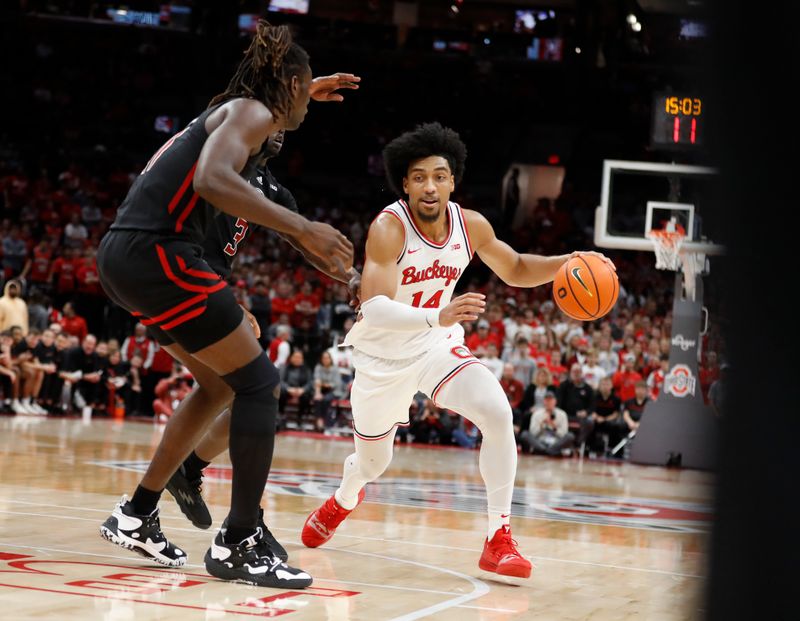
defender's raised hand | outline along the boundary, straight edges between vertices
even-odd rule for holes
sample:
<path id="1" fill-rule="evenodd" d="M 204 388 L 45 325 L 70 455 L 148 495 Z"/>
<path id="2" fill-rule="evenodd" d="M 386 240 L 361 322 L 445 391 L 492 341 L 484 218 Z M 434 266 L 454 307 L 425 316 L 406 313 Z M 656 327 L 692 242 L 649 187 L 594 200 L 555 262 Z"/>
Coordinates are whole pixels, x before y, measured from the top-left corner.
<path id="1" fill-rule="evenodd" d="M 341 102 L 344 98 L 342 94 L 335 92 L 340 89 L 349 89 L 358 90 L 361 78 L 353 74 L 347 73 L 337 73 L 329 76 L 321 76 L 313 79 L 309 88 L 309 92 L 312 99 L 322 102 Z"/>

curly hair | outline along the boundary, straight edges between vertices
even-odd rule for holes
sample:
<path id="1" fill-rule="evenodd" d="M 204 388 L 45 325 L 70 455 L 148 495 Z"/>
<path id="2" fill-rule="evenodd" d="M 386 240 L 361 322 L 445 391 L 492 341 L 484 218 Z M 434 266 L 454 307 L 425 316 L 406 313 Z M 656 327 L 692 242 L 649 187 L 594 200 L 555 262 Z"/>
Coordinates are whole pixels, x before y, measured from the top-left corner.
<path id="1" fill-rule="evenodd" d="M 256 99 L 264 103 L 275 116 L 283 116 L 289 112 L 292 97 L 290 89 L 291 77 L 309 70 L 309 57 L 304 48 L 293 42 L 288 26 L 271 26 L 266 20 L 259 20 L 255 34 L 226 90 L 212 98 L 208 107 L 236 98 Z"/>
<path id="2" fill-rule="evenodd" d="M 418 125 L 413 131 L 404 133 L 387 144 L 383 151 L 383 156 L 388 185 L 393 192 L 400 197 L 405 196 L 403 189 L 403 178 L 407 176 L 408 167 L 414 161 L 437 155 L 446 158 L 457 185 L 463 176 L 467 154 L 466 146 L 454 130 L 444 127 L 437 122 Z"/>

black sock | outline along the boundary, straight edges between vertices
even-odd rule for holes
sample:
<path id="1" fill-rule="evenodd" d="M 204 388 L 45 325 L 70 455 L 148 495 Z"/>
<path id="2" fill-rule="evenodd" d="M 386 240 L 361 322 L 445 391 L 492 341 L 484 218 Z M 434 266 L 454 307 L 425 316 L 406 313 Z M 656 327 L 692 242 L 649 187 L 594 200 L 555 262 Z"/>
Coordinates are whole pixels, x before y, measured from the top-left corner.
<path id="1" fill-rule="evenodd" d="M 138 485 L 131 500 L 132 508 L 137 515 L 151 515 L 155 510 L 160 499 L 162 491 L 152 491 Z"/>
<path id="2" fill-rule="evenodd" d="M 192 452 L 183 463 L 186 478 L 191 481 L 200 478 L 202 475 L 202 470 L 210 464 L 209 462 L 201 460 L 197 455 L 195 451 Z"/>
<path id="3" fill-rule="evenodd" d="M 229 526 L 226 531 L 223 537 L 224 542 L 230 544 L 237 544 L 254 534 L 256 528 L 242 527 L 233 527 Z"/>

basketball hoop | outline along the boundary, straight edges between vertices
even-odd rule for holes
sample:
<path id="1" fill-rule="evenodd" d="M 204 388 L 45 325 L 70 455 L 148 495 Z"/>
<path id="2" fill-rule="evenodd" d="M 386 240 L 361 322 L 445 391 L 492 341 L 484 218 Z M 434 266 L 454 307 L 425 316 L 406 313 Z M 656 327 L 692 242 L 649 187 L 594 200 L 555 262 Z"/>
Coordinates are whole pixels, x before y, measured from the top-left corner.
<path id="1" fill-rule="evenodd" d="M 668 222 L 663 229 L 653 229 L 646 234 L 653 244 L 656 257 L 656 268 L 658 269 L 678 271 L 681 267 L 682 263 L 681 258 L 681 248 L 686 237 L 685 231 L 681 225 L 673 222 Z"/>

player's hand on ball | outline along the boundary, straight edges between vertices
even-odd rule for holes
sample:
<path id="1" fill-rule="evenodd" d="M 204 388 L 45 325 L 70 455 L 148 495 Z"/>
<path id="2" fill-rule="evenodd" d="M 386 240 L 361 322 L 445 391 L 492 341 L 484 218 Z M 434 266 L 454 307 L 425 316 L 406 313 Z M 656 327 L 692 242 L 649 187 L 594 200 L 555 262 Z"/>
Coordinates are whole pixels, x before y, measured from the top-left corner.
<path id="1" fill-rule="evenodd" d="M 467 293 L 453 299 L 450 303 L 440 311 L 439 318 L 439 325 L 443 327 L 448 327 L 462 321 L 472 321 L 477 320 L 479 315 L 485 311 L 485 295 L 478 293 Z"/>
<path id="2" fill-rule="evenodd" d="M 567 260 L 583 255 L 590 255 L 594 256 L 608 264 L 614 271 L 616 271 L 616 267 L 612 261 L 607 257 L 601 253 L 593 251 L 576 251 L 567 256 Z"/>

